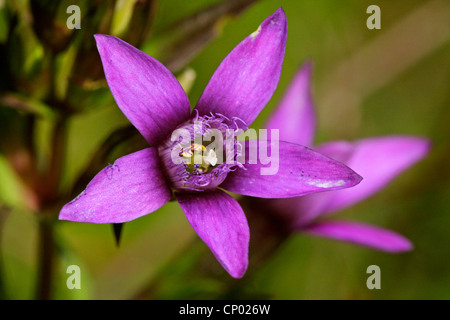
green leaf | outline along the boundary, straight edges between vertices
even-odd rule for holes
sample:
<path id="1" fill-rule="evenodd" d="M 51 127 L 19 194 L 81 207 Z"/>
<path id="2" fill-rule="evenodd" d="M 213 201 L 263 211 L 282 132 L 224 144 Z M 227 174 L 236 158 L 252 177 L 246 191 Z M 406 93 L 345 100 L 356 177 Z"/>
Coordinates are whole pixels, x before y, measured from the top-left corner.
<path id="1" fill-rule="evenodd" d="M 111 34 L 120 37 L 126 32 L 131 20 L 133 13 L 134 6 L 137 0 L 117 0 L 112 21 Z"/>
<path id="2" fill-rule="evenodd" d="M 57 60 L 57 71 L 55 77 L 55 93 L 58 99 L 63 100 L 66 95 L 69 83 L 69 78 L 71 74 L 77 54 L 78 50 L 78 46 L 77 42 L 73 42 L 69 49 L 65 52 L 58 55 Z"/>
<path id="3" fill-rule="evenodd" d="M 191 68 L 186 68 L 177 78 L 179 82 L 183 88 L 187 95 L 190 91 L 195 81 L 197 75 L 196 74 L 195 70 Z"/>
<path id="4" fill-rule="evenodd" d="M 0 155 L 0 200 L 6 204 L 12 207 L 19 208 L 26 208 L 25 199 L 23 192 L 23 187 L 19 177 L 13 170 L 10 165 L 8 161 L 5 157 Z"/>
<path id="5" fill-rule="evenodd" d="M 9 31 L 9 21 L 4 3 L 2 5 L 2 1 L 0 0 L 0 43 L 4 43 L 6 42 Z"/>

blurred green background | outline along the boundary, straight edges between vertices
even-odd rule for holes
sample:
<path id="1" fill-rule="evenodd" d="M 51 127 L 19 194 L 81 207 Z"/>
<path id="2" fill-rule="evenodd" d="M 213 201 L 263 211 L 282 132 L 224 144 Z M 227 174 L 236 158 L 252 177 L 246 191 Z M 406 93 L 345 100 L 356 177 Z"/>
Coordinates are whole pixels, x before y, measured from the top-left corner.
<path id="1" fill-rule="evenodd" d="M 192 299 L 251 298 L 278 299 L 450 299 L 450 194 L 449 163 L 450 5 L 449 1 L 399 0 L 393 1 L 333 0 L 230 0 L 90 1 L 0 0 L 0 299 Z M 99 56 L 95 48 L 93 33 L 114 34 L 135 45 L 163 62 L 182 81 L 193 107 L 215 69 L 228 52 L 281 5 L 288 17 L 288 38 L 282 75 L 276 92 L 252 127 L 259 128 L 276 105 L 294 74 L 306 59 L 314 63 L 313 92 L 318 114 L 317 142 L 394 134 L 409 134 L 429 137 L 434 144 L 430 155 L 400 176 L 381 192 L 367 200 L 340 213 L 340 217 L 366 222 L 394 230 L 410 238 L 416 248 L 409 253 L 394 255 L 324 239 L 293 234 L 263 263 L 251 264 L 243 280 L 232 279 L 221 267 L 190 226 L 177 203 L 170 203 L 153 213 L 123 225 L 120 247 L 116 246 L 112 226 L 56 221 L 60 207 L 83 188 L 96 172 L 121 155 L 142 148 L 142 141 L 115 104 L 104 80 Z M 366 288 L 367 267 L 373 263 L 381 267 L 381 291 Z M 368 30 L 366 7 L 376 3 L 381 9 L 381 30 Z M 66 286 L 68 265 L 79 265 L 81 269 L 81 290 L 69 290 Z M 68 30 L 66 7 L 77 3 L 81 12 L 81 29 Z"/>

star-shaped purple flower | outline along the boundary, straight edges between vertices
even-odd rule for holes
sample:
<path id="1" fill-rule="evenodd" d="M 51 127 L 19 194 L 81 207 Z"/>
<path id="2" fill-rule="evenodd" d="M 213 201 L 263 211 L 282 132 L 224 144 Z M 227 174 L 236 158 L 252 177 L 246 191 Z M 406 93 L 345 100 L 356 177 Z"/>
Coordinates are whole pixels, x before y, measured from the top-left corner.
<path id="1" fill-rule="evenodd" d="M 120 109 L 148 142 L 151 147 L 122 157 L 98 173 L 79 196 L 62 208 L 59 219 L 95 223 L 120 223 L 132 220 L 155 211 L 169 201 L 174 194 L 191 225 L 226 270 L 234 277 L 242 277 L 246 270 L 248 262 L 249 230 L 245 214 L 236 200 L 221 189 L 240 194 L 266 198 L 283 198 L 303 195 L 319 191 L 351 187 L 361 182 L 361 177 L 345 165 L 302 146 L 285 142 L 279 142 L 279 169 L 276 175 L 261 175 L 260 170 L 264 165 L 260 162 L 253 164 L 217 163 L 211 160 L 200 165 L 193 165 L 188 161 L 193 153 L 202 150 L 205 146 L 191 141 L 176 153 L 186 162 L 175 164 L 172 157 L 175 143 L 171 138 L 174 130 L 183 129 L 194 132 L 195 121 L 202 121 L 201 135 L 212 128 L 222 132 L 232 129 L 245 129 L 256 117 L 271 97 L 279 81 L 285 49 L 287 30 L 286 16 L 281 8 L 263 22 L 258 29 L 231 51 L 214 73 L 192 113 L 187 96 L 174 76 L 158 61 L 114 36 L 102 35 L 95 36 L 109 87 Z M 238 157 L 240 143 L 235 141 L 234 157 Z"/>
<path id="2" fill-rule="evenodd" d="M 430 144 L 428 139 L 412 136 L 392 135 L 362 139 L 353 142 L 343 141 L 333 141 L 315 147 L 316 151 L 345 163 L 365 178 L 361 183 L 350 189 L 312 194 L 307 196 L 280 200 L 274 199 L 263 203 L 270 208 L 270 210 L 287 219 L 288 223 L 293 230 L 358 244 L 389 252 L 401 252 L 410 250 L 412 246 L 410 241 L 397 233 L 377 227 L 355 222 L 345 221 L 335 221 L 328 219 L 329 215 L 363 200 L 384 188 L 392 179 L 424 157 L 429 152 Z M 316 123 L 314 106 L 310 89 L 311 63 L 306 63 L 300 70 L 294 78 L 281 101 L 267 122 L 266 129 L 280 129 L 280 139 L 286 141 L 312 147 L 314 138 Z"/>

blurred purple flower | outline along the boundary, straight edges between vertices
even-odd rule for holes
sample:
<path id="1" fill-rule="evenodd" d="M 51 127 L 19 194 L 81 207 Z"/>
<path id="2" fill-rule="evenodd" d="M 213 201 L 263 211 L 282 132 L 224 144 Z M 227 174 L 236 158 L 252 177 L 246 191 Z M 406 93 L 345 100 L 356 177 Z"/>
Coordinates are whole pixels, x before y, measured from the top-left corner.
<path id="1" fill-rule="evenodd" d="M 314 150 L 346 164 L 365 178 L 361 183 L 350 189 L 318 193 L 301 197 L 279 200 L 275 199 L 268 201 L 271 208 L 276 211 L 278 215 L 288 219 L 289 226 L 296 231 L 350 242 L 389 252 L 401 252 L 411 250 L 413 246 L 409 240 L 394 232 L 365 224 L 346 221 L 335 221 L 327 219 L 329 215 L 363 200 L 384 188 L 395 177 L 427 155 L 430 148 L 430 143 L 427 139 L 411 136 L 392 135 L 358 140 L 353 142 L 343 141 L 333 141 L 317 146 Z M 310 90 L 310 83 L 312 68 L 311 63 L 306 63 L 296 75 L 278 106 L 267 122 L 266 129 L 280 129 L 280 140 L 312 147 L 316 124 L 314 106 Z"/>
<path id="2" fill-rule="evenodd" d="M 266 198 L 298 196 L 326 189 L 339 189 L 352 186 L 360 182 L 361 177 L 344 165 L 302 146 L 280 142 L 280 167 L 277 175 L 260 175 L 261 164 L 245 164 L 245 168 L 227 163 L 211 164 L 201 167 L 184 163 L 174 163 L 171 158 L 171 152 L 176 142 L 171 140 L 171 132 L 181 128 L 194 132 L 194 121 L 201 120 L 203 124 L 201 131 L 213 128 L 223 132 L 233 127 L 246 128 L 242 123 L 251 124 L 271 97 L 279 81 L 287 36 L 287 23 L 285 14 L 281 8 L 263 22 L 258 30 L 249 36 L 230 52 L 217 69 L 207 85 L 192 114 L 187 96 L 174 76 L 158 61 L 114 36 L 100 35 L 95 36 L 109 87 L 120 109 L 145 138 L 151 147 L 122 157 L 98 173 L 79 196 L 62 208 L 59 218 L 63 220 L 97 223 L 120 223 L 132 220 L 157 210 L 170 200 L 173 192 L 191 225 L 226 270 L 234 277 L 240 277 L 245 273 L 248 262 L 249 230 L 245 214 L 236 200 L 217 187 L 236 193 Z M 191 141 L 180 153 L 181 157 L 203 147 Z M 330 185 L 317 185 L 317 179 Z"/>

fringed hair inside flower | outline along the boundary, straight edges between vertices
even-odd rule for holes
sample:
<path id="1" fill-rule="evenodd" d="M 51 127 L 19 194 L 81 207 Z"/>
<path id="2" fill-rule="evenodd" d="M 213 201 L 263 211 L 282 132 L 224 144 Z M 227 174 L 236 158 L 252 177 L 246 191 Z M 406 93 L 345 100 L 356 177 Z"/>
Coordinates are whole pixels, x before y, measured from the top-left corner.
<path id="1" fill-rule="evenodd" d="M 219 186 L 225 179 L 228 173 L 244 166 L 238 160 L 242 154 L 243 147 L 241 142 L 236 139 L 247 127 L 244 121 L 237 117 L 229 118 L 221 114 L 213 114 L 201 116 L 197 113 L 194 118 L 184 123 L 174 130 L 159 147 L 159 151 L 164 171 L 174 190 L 186 190 L 199 191 L 212 190 Z"/>

